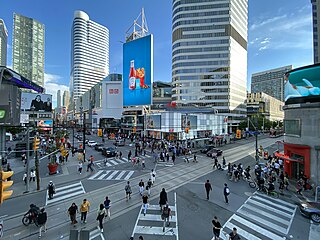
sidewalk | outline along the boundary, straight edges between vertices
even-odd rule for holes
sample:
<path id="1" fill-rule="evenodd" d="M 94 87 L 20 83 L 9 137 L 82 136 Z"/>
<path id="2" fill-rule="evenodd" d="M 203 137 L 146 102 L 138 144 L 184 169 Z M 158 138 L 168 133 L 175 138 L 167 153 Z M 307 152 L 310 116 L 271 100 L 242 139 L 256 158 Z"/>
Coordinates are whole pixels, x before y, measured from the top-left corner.
<path id="1" fill-rule="evenodd" d="M 78 162 L 76 154 L 74 157 L 70 156 L 67 163 L 60 165 L 62 171 L 53 175 L 46 174 L 46 176 L 40 178 L 40 191 L 46 190 L 48 185 L 49 181 L 53 181 L 55 185 L 63 184 L 67 182 L 81 180 L 87 177 L 86 171 L 81 175 L 78 173 L 77 168 Z M 29 182 L 29 192 L 25 194 L 26 188 L 26 184 L 22 181 L 18 181 L 13 184 L 11 188 L 13 191 L 11 198 L 19 197 L 20 196 L 37 192 L 37 182 Z M 25 171 L 25 167 L 23 167 L 23 163 L 19 160 L 15 158 L 14 164 L 11 165 L 14 172 L 14 174 Z M 34 166 L 34 158 L 30 162 L 30 166 Z"/>

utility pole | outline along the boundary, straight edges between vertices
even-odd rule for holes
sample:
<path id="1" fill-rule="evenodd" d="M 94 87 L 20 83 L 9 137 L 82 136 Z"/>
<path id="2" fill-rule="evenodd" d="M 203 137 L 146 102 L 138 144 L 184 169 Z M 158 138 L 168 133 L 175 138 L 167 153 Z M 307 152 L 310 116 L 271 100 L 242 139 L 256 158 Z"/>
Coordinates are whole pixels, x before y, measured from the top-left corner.
<path id="1" fill-rule="evenodd" d="M 27 177 L 26 182 L 26 191 L 23 193 L 28 193 L 29 191 L 29 161 L 30 145 L 30 128 L 28 125 L 27 130 L 27 145 L 26 150 L 27 148 L 26 155 L 26 175 L 27 173 L 26 179 Z"/>
<path id="2" fill-rule="evenodd" d="M 85 135 L 86 131 L 86 126 L 85 121 L 86 117 L 86 113 L 83 113 L 83 157 L 84 161 L 86 161 L 85 158 L 85 140 L 86 142 L 85 138 L 86 134 Z"/>
<path id="3" fill-rule="evenodd" d="M 36 173 L 37 187 L 38 192 L 40 189 L 40 181 L 39 166 L 38 151 L 36 148 L 35 153 L 35 171 Z"/>

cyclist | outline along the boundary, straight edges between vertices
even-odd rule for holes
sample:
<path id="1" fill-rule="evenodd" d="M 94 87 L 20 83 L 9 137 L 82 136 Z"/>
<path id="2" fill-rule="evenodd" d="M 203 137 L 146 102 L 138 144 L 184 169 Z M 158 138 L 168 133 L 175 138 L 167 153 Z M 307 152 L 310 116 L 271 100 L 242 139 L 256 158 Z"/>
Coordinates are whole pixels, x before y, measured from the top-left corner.
<path id="1" fill-rule="evenodd" d="M 247 179 L 250 179 L 251 178 L 250 171 L 251 171 L 250 166 L 249 166 L 245 169 L 244 174 Z"/>
<path id="2" fill-rule="evenodd" d="M 34 204 L 30 204 L 30 209 L 28 211 L 25 215 L 26 216 L 28 215 L 29 220 L 30 218 L 30 223 L 34 218 L 35 220 L 40 210 L 39 207 L 38 207 Z"/>

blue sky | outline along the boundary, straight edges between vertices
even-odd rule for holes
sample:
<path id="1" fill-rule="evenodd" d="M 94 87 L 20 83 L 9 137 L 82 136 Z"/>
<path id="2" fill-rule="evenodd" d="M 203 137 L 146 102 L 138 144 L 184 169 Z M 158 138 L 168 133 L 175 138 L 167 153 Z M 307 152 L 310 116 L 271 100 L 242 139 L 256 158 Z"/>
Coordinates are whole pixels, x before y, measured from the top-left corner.
<path id="1" fill-rule="evenodd" d="M 171 81 L 171 0 L 76 0 L 56 0 L 52 1 L 34 0 L 0 0 L 0 16 L 5 22 L 9 33 L 8 46 L 8 66 L 11 66 L 12 52 L 12 39 L 13 17 L 14 12 L 33 18 L 45 24 L 46 31 L 45 36 L 45 86 L 48 93 L 53 94 L 53 101 L 56 102 L 56 90 L 67 90 L 69 85 L 70 65 L 71 27 L 73 18 L 74 10 L 84 10 L 92 20 L 108 27 L 110 34 L 110 73 L 117 72 L 122 73 L 122 45 L 119 41 L 124 41 L 125 33 L 144 6 L 149 30 L 154 36 L 154 80 Z M 296 67 L 313 63 L 312 46 L 312 13 L 310 0 L 270 0 L 266 1 L 258 0 L 249 0 L 248 53 L 248 81 L 253 73 L 291 64 Z"/>

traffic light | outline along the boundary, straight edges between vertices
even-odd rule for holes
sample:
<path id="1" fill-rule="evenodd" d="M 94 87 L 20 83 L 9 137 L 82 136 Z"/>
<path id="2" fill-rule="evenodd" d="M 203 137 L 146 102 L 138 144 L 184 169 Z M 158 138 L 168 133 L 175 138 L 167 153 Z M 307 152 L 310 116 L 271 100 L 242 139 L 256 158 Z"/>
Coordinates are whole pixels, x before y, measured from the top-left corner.
<path id="1" fill-rule="evenodd" d="M 68 150 L 61 150 L 61 154 L 64 158 L 65 157 L 68 155 Z"/>
<path id="2" fill-rule="evenodd" d="M 189 128 L 185 128 L 185 133 L 189 134 L 187 133 L 189 133 Z"/>
<path id="3" fill-rule="evenodd" d="M 39 150 L 40 141 L 41 140 L 37 137 L 34 138 L 33 146 L 33 150 L 36 151 L 37 151 L 38 148 Z"/>
<path id="4" fill-rule="evenodd" d="M 0 204 L 2 204 L 4 200 L 8 199 L 13 193 L 13 190 L 5 191 L 8 188 L 13 184 L 13 181 L 7 181 L 7 178 L 11 177 L 13 175 L 13 171 L 3 172 L 5 171 L 0 171 Z"/>
<path id="5" fill-rule="evenodd" d="M 241 139 L 241 130 L 236 130 L 236 137 L 237 139 Z"/>
<path id="6" fill-rule="evenodd" d="M 98 136 L 101 137 L 102 135 L 102 129 L 98 129 Z"/>

